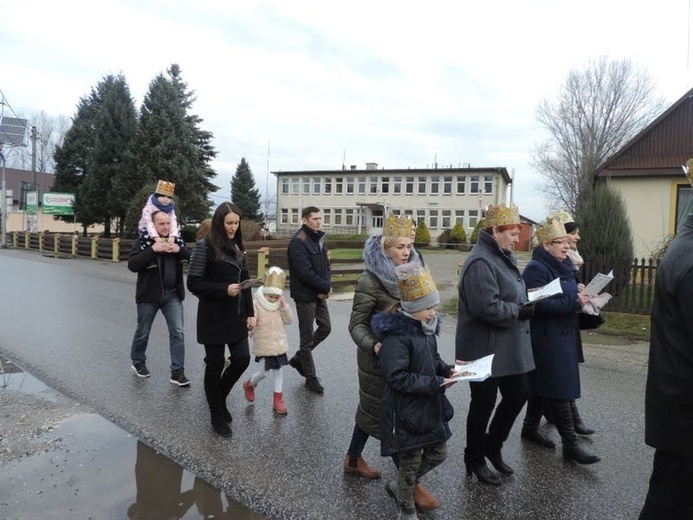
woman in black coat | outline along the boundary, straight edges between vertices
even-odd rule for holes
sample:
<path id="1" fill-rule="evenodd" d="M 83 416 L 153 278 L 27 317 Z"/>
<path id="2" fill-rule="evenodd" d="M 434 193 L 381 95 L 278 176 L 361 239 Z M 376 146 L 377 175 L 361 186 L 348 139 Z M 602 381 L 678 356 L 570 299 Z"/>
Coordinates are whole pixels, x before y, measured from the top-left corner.
<path id="1" fill-rule="evenodd" d="M 559 278 L 562 292 L 536 302 L 530 324 L 533 353 L 536 369 L 528 374 L 531 394 L 523 431 L 528 427 L 528 420 L 533 419 L 535 430 L 541 417 L 541 410 L 545 403 L 551 411 L 552 417 L 562 439 L 564 458 L 583 464 L 599 462 L 599 458 L 585 451 L 577 442 L 570 402 L 580 397 L 580 378 L 578 366 L 580 359 L 580 333 L 578 323 L 578 313 L 587 300 L 585 293 L 578 286 L 572 261 L 567 257 L 570 246 L 564 226 L 557 220 L 549 217 L 537 232 L 537 238 L 541 243 L 533 250 L 533 257 L 526 267 L 522 275 L 528 290 L 537 289 Z"/>
<path id="2" fill-rule="evenodd" d="M 187 283 L 188 289 L 199 298 L 197 321 L 197 341 L 205 346 L 205 363 L 204 388 L 210 411 L 212 427 L 217 434 L 230 437 L 232 417 L 226 405 L 226 399 L 232 388 L 246 369 L 250 359 L 248 334 L 255 326 L 251 287 L 243 289 L 241 283 L 249 278 L 248 270 L 240 226 L 241 211 L 233 203 L 222 203 L 214 213 L 209 234 L 197 243 L 191 257 Z M 224 370 L 226 344 L 230 352 L 230 365 Z"/>

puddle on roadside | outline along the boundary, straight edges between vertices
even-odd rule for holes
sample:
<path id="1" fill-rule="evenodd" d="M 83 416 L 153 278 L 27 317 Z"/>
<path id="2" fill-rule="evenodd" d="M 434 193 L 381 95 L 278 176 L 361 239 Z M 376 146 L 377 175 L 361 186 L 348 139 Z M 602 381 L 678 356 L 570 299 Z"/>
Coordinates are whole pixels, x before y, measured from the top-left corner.
<path id="1" fill-rule="evenodd" d="M 3 518 L 26 518 L 57 519 L 73 518 L 96 519 L 125 518 L 133 520 L 212 519 L 260 520 L 265 518 L 226 496 L 222 491 L 206 482 L 104 418 L 97 414 L 80 414 L 66 419 L 55 428 L 40 435 L 41 440 L 52 439 L 56 449 L 31 453 L 8 463 L 0 471 L 0 508 Z M 61 397 L 57 392 L 1 357 L 0 391 L 27 393 L 54 402 Z"/>

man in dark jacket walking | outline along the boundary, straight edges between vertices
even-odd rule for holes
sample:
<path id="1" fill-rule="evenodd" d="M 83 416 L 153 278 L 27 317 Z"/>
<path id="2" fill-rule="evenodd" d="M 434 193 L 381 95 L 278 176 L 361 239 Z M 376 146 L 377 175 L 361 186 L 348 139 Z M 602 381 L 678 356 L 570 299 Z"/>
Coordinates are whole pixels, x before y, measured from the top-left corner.
<path id="1" fill-rule="evenodd" d="M 653 469 L 645 504 L 639 520 L 662 519 L 693 519 L 693 497 L 690 486 L 690 477 L 693 473 L 693 322 L 689 317 L 693 308 L 693 214 L 690 214 L 665 253 L 657 271 L 654 303 L 652 308 L 650 350 L 645 402 L 645 442 L 655 448 Z"/>
<path id="2" fill-rule="evenodd" d="M 171 373 L 170 382 L 179 386 L 189 386 L 190 382 L 184 374 L 184 316 L 182 302 L 185 296 L 182 262 L 190 259 L 191 252 L 180 239 L 169 241 L 170 216 L 161 210 L 152 214 L 152 220 L 161 240 L 160 242 L 146 237 L 138 237 L 134 242 L 128 261 L 128 268 L 137 274 L 136 299 L 137 307 L 137 326 L 131 346 L 132 368 L 138 377 L 145 378 L 151 377 L 146 364 L 146 350 L 151 327 L 157 312 L 161 310 L 166 320 L 170 339 Z"/>
<path id="3" fill-rule="evenodd" d="M 322 220 L 321 212 L 317 207 L 309 206 L 302 211 L 302 226 L 293 236 L 289 244 L 287 253 L 290 273 L 290 293 L 295 303 L 298 318 L 300 342 L 299 349 L 289 362 L 306 380 L 306 387 L 314 393 L 322 393 L 324 389 L 317 378 L 312 352 L 331 332 L 331 323 L 326 301 L 331 291 L 331 277 L 324 232 L 320 231 Z M 317 329 L 313 329 L 314 321 L 317 325 Z"/>

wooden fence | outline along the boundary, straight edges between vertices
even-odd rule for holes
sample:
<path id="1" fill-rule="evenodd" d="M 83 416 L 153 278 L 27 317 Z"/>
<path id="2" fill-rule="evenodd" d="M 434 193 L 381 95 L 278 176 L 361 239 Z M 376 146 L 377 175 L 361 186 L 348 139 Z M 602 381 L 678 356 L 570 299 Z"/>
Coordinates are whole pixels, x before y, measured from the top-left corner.
<path id="1" fill-rule="evenodd" d="M 85 237 L 69 234 L 11 232 L 8 236 L 7 247 L 19 249 L 36 250 L 45 254 L 70 258 L 86 258 L 106 260 L 114 262 L 127 261 L 134 240 L 117 238 Z M 251 277 L 263 277 L 268 267 L 276 265 L 288 271 L 288 261 L 286 253 L 289 240 L 246 242 L 247 259 Z M 363 270 L 361 258 L 353 259 L 336 260 L 332 262 L 332 287 L 339 288 L 355 283 L 355 279 Z M 363 242 L 330 241 L 330 247 L 349 248 L 363 248 Z M 188 247 L 193 248 L 195 244 L 189 242 Z M 286 282 L 290 284 L 290 272 Z"/>
<path id="2" fill-rule="evenodd" d="M 608 274 L 612 269 L 614 273 L 614 279 L 602 290 L 611 294 L 614 298 L 607 304 L 606 311 L 639 314 L 650 314 L 654 297 L 657 263 L 654 259 L 635 259 L 631 265 L 608 265 L 587 259 L 582 269 L 582 280 L 587 283 L 598 273 Z"/>

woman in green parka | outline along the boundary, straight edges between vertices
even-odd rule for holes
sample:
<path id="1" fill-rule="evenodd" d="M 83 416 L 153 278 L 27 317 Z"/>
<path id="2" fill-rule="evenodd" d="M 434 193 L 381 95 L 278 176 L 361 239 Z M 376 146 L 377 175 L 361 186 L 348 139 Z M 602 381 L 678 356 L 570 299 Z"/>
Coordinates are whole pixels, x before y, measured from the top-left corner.
<path id="1" fill-rule="evenodd" d="M 355 424 L 350 445 L 344 460 L 344 472 L 371 479 L 380 478 L 380 471 L 369 466 L 362 457 L 362 452 L 369 437 L 380 439 L 380 406 L 384 380 L 378 361 L 378 355 L 381 344 L 371 330 L 371 318 L 377 312 L 386 310 L 399 303 L 400 293 L 394 271 L 395 267 L 410 262 L 421 262 L 421 255 L 414 250 L 411 236 L 412 220 L 408 215 L 397 216 L 391 215 L 386 221 L 383 227 L 383 234 L 370 237 L 364 245 L 364 271 L 357 282 L 349 325 L 349 332 L 357 347 L 357 356 L 359 387 L 359 403 L 357 408 Z M 419 483 L 415 490 L 415 498 L 420 507 L 428 505 L 425 489 Z"/>

